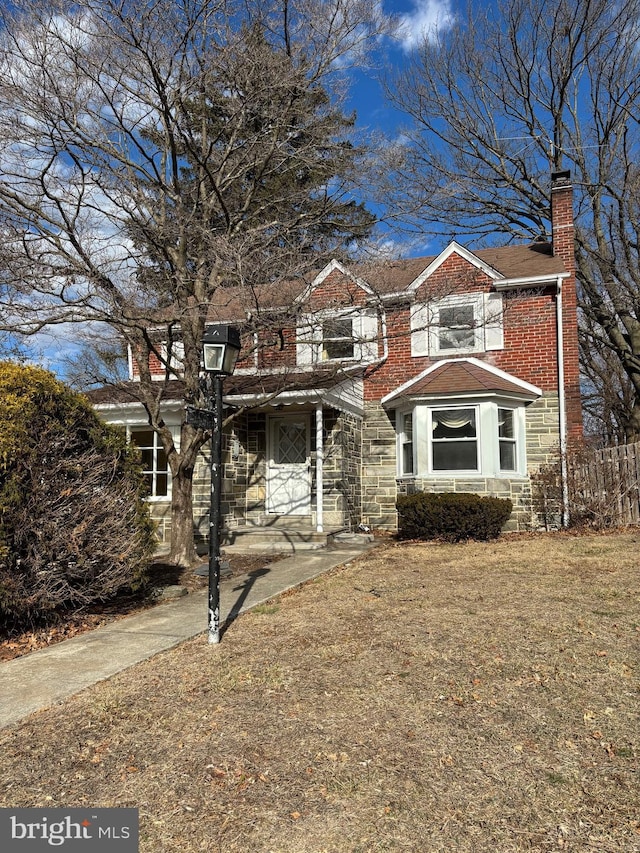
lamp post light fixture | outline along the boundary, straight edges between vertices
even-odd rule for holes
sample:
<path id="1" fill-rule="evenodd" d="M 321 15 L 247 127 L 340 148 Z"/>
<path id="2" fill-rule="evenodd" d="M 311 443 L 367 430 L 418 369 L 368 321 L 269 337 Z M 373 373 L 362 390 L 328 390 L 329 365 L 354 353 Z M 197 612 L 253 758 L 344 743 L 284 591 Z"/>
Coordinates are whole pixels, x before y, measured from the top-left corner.
<path id="1" fill-rule="evenodd" d="M 211 430 L 210 485 L 208 590 L 208 643 L 217 644 L 220 640 L 219 622 L 220 618 L 220 521 L 222 474 L 222 422 L 223 418 L 222 389 L 224 377 L 232 374 L 241 348 L 240 335 L 236 327 L 224 325 L 216 325 L 207 328 L 202 338 L 203 360 L 206 382 L 208 426 Z"/>

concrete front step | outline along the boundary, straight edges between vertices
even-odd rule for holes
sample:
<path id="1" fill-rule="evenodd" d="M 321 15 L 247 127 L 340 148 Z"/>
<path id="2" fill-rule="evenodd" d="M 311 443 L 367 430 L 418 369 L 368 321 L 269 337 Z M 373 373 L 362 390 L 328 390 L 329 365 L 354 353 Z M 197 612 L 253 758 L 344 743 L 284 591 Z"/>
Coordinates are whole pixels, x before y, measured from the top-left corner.
<path id="1" fill-rule="evenodd" d="M 272 526 L 253 526 L 241 527 L 222 531 L 221 548 L 223 552 L 294 553 L 298 551 L 315 550 L 327 547 L 336 535 L 342 533 L 346 528 L 334 528 L 320 533 L 310 526 Z"/>

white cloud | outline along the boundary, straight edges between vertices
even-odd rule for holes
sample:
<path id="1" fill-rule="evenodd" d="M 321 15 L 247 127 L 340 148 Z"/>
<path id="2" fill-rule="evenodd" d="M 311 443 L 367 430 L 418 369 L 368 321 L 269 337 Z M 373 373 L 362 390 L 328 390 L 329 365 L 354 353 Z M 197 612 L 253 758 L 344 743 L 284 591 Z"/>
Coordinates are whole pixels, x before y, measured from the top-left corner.
<path id="1" fill-rule="evenodd" d="M 455 16 L 452 10 L 450 0 L 413 0 L 413 9 L 409 12 L 399 16 L 400 23 L 397 34 L 403 48 L 407 52 L 417 48 L 425 39 L 433 40 L 438 33 L 451 27 L 455 20 Z"/>

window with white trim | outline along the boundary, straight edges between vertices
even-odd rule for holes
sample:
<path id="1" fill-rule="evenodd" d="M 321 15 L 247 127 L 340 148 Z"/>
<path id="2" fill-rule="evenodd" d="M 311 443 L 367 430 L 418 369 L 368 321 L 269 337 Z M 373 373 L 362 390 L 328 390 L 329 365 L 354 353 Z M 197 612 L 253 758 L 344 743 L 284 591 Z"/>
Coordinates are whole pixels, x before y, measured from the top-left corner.
<path id="1" fill-rule="evenodd" d="M 500 471 L 515 471 L 517 468 L 517 442 L 515 428 L 515 417 L 513 409 L 498 408 L 498 428 Z"/>
<path id="2" fill-rule="evenodd" d="M 477 412 L 475 408 L 461 408 L 431 409 L 431 454 L 430 467 L 434 472 L 467 471 L 477 472 L 479 458 L 478 445 Z"/>
<path id="3" fill-rule="evenodd" d="M 418 404 L 411 409 L 396 412 L 398 476 L 447 477 L 497 477 L 524 476 L 526 472 L 525 443 L 525 404 L 506 405 L 495 399 L 448 405 Z"/>
<path id="4" fill-rule="evenodd" d="M 139 449 L 141 454 L 143 474 L 147 483 L 149 498 L 166 498 L 170 496 L 171 478 L 167 457 L 158 435 L 155 431 L 149 428 L 130 428 L 130 439 Z"/>
<path id="5" fill-rule="evenodd" d="M 171 344 L 163 343 L 161 347 L 160 354 L 166 368 L 175 373 L 181 375 L 184 369 L 184 343 L 181 341 L 172 341 Z"/>
<path id="6" fill-rule="evenodd" d="M 472 303 L 444 306 L 437 309 L 434 327 L 435 347 L 438 353 L 476 351 L 478 347 L 478 336 L 480 321 L 476 304 Z"/>
<path id="7" fill-rule="evenodd" d="M 413 356 L 446 356 L 501 349 L 504 345 L 503 332 L 503 316 L 502 293 L 476 293 L 472 294 L 459 294 L 424 303 L 415 303 L 411 308 L 410 318 L 411 328 L 411 348 Z"/>
<path id="8" fill-rule="evenodd" d="M 355 355 L 355 349 L 356 343 L 354 338 L 353 319 L 346 316 L 324 320 L 321 325 L 322 340 L 321 345 L 321 360 L 340 360 L 353 359 Z"/>
<path id="9" fill-rule="evenodd" d="M 404 475 L 409 475 L 414 473 L 414 452 L 413 429 L 413 414 L 410 412 L 399 414 L 397 419 L 399 442 L 400 473 Z"/>
<path id="10" fill-rule="evenodd" d="M 301 366 L 312 365 L 328 361 L 357 361 L 372 362 L 378 357 L 378 317 L 375 310 L 364 308 L 358 311 L 351 309 L 341 312 L 321 312 L 301 318 L 296 335 L 297 364 Z"/>

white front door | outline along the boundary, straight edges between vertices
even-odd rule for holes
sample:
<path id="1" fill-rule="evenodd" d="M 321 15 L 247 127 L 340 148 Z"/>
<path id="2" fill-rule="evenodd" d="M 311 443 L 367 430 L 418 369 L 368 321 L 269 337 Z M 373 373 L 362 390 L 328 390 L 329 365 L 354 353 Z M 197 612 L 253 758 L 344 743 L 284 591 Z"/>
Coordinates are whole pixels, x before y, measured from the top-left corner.
<path id="1" fill-rule="evenodd" d="M 308 415 L 294 416 L 273 417 L 269 419 L 269 456 L 267 486 L 267 512 L 284 515 L 309 515 L 311 505 L 311 475 Z"/>

